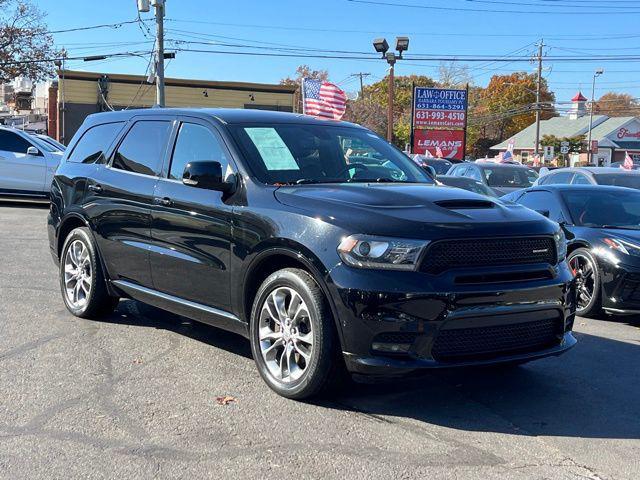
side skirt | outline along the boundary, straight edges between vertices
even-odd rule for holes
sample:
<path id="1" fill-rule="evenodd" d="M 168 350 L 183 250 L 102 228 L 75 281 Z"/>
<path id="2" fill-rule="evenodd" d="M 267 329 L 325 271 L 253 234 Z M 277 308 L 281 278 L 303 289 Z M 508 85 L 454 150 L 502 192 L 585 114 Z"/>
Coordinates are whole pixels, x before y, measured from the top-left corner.
<path id="1" fill-rule="evenodd" d="M 247 325 L 236 316 L 229 312 L 187 300 L 164 293 L 123 280 L 116 280 L 109 282 L 117 289 L 134 299 L 191 319 L 220 328 L 236 333 L 248 338 L 249 336 Z"/>

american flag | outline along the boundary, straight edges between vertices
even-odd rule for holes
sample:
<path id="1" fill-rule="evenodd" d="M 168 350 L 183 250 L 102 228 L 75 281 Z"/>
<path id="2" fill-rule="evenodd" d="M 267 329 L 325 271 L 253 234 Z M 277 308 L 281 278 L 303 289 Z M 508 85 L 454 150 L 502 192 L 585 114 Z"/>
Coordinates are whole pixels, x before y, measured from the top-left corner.
<path id="1" fill-rule="evenodd" d="M 304 106 L 304 114 L 336 120 L 340 120 L 345 112 L 347 99 L 346 95 L 340 88 L 333 84 L 311 79 L 304 79 L 303 84 Z"/>
<path id="2" fill-rule="evenodd" d="M 436 157 L 439 158 L 444 158 L 444 155 L 440 146 L 436 146 Z"/>
<path id="3" fill-rule="evenodd" d="M 625 158 L 623 164 L 619 167 L 626 170 L 633 170 L 634 164 L 634 163 L 628 152 L 625 152 Z"/>

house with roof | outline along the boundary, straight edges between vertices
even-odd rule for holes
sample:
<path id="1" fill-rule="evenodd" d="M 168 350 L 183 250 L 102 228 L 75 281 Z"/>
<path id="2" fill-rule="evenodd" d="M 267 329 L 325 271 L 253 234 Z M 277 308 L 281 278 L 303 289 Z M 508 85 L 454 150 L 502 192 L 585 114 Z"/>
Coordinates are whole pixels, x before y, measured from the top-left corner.
<path id="1" fill-rule="evenodd" d="M 616 161 L 623 161 L 627 151 L 634 160 L 640 161 L 640 119 L 636 117 L 609 117 L 605 115 L 593 115 L 591 138 L 598 142 L 598 150 L 593 155 L 592 164 L 607 166 Z M 589 129 L 589 113 L 586 105 L 587 99 L 579 91 L 571 100 L 573 105 L 566 116 L 554 117 L 540 122 L 540 138 L 546 135 L 552 135 L 559 138 L 568 138 L 580 136 L 588 137 Z M 512 137 L 491 148 L 500 152 L 506 151 L 510 142 L 513 142 L 514 157 L 524 163 L 530 160 L 535 150 L 536 125 L 534 123 Z M 586 164 L 588 157 L 586 153 L 568 155 L 567 164 L 574 165 L 579 163 Z M 555 152 L 557 156 L 561 152 Z"/>

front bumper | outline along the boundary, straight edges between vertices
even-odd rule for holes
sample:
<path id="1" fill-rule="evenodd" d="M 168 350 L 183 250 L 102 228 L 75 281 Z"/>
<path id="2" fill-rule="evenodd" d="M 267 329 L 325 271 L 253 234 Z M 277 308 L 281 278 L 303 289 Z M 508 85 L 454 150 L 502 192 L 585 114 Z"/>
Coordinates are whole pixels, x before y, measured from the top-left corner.
<path id="1" fill-rule="evenodd" d="M 366 375 L 395 375 L 426 368 L 456 367 L 528 360 L 561 354 L 577 343 L 571 332 L 575 315 L 575 292 L 573 276 L 564 262 L 550 269 L 550 278 L 540 280 L 468 285 L 457 285 L 454 280 L 462 272 L 451 272 L 436 276 L 415 272 L 399 272 L 358 270 L 340 265 L 332 269 L 330 288 L 338 316 L 344 357 L 349 372 Z M 494 276 L 508 273 L 509 269 L 502 267 L 483 272 Z M 541 265 L 531 265 L 526 269 L 540 269 Z"/>
<path id="2" fill-rule="evenodd" d="M 605 311 L 617 314 L 633 314 L 640 313 L 640 266 L 618 263 L 614 264 L 600 258 L 598 259 L 601 274 L 602 294 L 602 305 Z"/>

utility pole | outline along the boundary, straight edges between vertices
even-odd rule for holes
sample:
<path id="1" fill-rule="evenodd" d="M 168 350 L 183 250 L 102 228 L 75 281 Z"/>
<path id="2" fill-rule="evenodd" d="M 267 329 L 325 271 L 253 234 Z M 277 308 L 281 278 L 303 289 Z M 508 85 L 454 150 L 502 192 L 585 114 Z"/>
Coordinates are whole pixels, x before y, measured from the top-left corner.
<path id="1" fill-rule="evenodd" d="M 155 7 L 156 29 L 156 102 L 159 107 L 165 107 L 165 90 L 164 67 L 164 33 L 163 22 L 165 11 L 165 0 L 153 0 L 153 6 Z"/>
<path id="2" fill-rule="evenodd" d="M 367 77 L 371 75 L 370 73 L 358 72 L 360 73 L 355 73 L 350 76 L 357 77 L 359 77 L 360 83 L 360 98 L 364 98 L 364 94 L 363 77 Z"/>
<path id="3" fill-rule="evenodd" d="M 537 76 L 536 99 L 536 130 L 534 152 L 535 155 L 539 155 L 540 135 L 541 108 L 541 104 L 542 70 L 543 46 L 545 46 L 542 38 L 538 46 L 538 51 L 537 60 L 538 64 L 537 69 Z"/>

